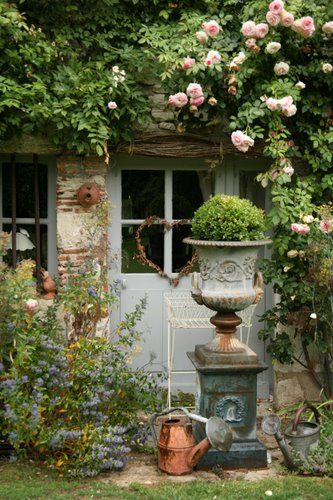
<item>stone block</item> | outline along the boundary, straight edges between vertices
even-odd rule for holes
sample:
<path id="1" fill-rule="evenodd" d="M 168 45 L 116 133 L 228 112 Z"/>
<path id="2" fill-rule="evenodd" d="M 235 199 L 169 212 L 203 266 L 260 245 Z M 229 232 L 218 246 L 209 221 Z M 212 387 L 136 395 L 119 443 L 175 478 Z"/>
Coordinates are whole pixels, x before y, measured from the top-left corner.
<path id="1" fill-rule="evenodd" d="M 170 122 L 162 122 L 158 124 L 158 127 L 163 130 L 174 131 L 176 131 L 176 128 L 174 124 Z"/>
<path id="2" fill-rule="evenodd" d="M 152 113 L 151 113 L 153 117 L 156 121 L 161 122 L 173 121 L 174 119 L 174 115 L 173 111 L 172 111 L 152 110 Z"/>

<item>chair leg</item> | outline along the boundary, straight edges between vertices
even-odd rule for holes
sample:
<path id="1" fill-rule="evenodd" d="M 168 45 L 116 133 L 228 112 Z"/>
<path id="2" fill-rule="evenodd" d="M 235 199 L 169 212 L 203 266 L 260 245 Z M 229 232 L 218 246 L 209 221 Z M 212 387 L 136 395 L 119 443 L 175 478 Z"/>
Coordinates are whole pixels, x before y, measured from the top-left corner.
<path id="1" fill-rule="evenodd" d="M 167 350 L 167 378 L 168 384 L 167 401 L 167 405 L 169 409 L 171 406 L 171 372 L 172 368 L 171 361 L 171 330 L 170 323 L 168 320 L 167 335 L 167 345 L 168 343 Z"/>

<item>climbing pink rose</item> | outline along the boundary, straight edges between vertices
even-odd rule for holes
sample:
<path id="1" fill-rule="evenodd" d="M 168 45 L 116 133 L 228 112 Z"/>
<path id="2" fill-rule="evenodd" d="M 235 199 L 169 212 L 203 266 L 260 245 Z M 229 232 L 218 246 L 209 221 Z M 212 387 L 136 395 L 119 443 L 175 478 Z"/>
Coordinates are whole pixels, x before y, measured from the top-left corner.
<path id="1" fill-rule="evenodd" d="M 199 42 L 203 44 L 207 42 L 208 38 L 208 35 L 204 32 L 206 31 L 200 31 L 196 32 L 196 37 Z"/>
<path id="2" fill-rule="evenodd" d="M 188 69 L 192 67 L 195 63 L 195 59 L 188 56 L 185 58 L 184 58 L 182 66 L 183 69 Z"/>
<path id="3" fill-rule="evenodd" d="M 204 96 L 198 96 L 200 97 L 190 98 L 190 105 L 193 106 L 199 106 L 204 103 L 205 99 Z"/>
<path id="4" fill-rule="evenodd" d="M 328 233 L 332 231 L 333 229 L 333 220 L 328 220 L 322 219 L 324 220 L 321 220 L 319 225 L 321 230 L 326 233 Z"/>
<path id="5" fill-rule="evenodd" d="M 294 21 L 293 26 L 292 26 L 295 31 L 299 33 L 305 38 L 309 37 L 310 36 L 314 33 L 315 29 L 314 21 L 312 17 L 308 16 L 307 16 Z"/>
<path id="6" fill-rule="evenodd" d="M 291 177 L 292 176 L 294 172 L 294 168 L 291 166 L 286 166 L 282 169 L 284 173 Z"/>
<path id="7" fill-rule="evenodd" d="M 256 47 L 257 47 L 256 43 L 256 39 L 254 38 L 250 38 L 245 41 L 245 43 L 246 47 L 251 51 Z"/>
<path id="8" fill-rule="evenodd" d="M 288 64 L 284 62 L 279 62 L 274 65 L 274 71 L 277 76 L 279 76 L 286 75 L 289 71 L 290 68 Z"/>
<path id="9" fill-rule="evenodd" d="M 328 21 L 330 22 L 326 22 L 322 27 L 322 31 L 327 34 L 332 34 L 333 32 L 333 21 Z"/>
<path id="10" fill-rule="evenodd" d="M 284 5 L 285 4 L 281 1 L 283 0 L 273 0 L 269 5 L 269 11 L 273 13 L 274 14 L 279 14 L 283 11 Z"/>
<path id="11" fill-rule="evenodd" d="M 293 104 L 293 100 L 292 96 L 288 96 L 281 98 L 279 101 L 279 107 L 282 111 L 288 108 Z"/>
<path id="12" fill-rule="evenodd" d="M 203 94 L 202 88 L 200 84 L 194 83 L 190 83 L 187 88 L 186 92 L 189 97 L 194 98 L 201 97 Z"/>
<path id="13" fill-rule="evenodd" d="M 118 107 L 116 103 L 117 102 L 111 101 L 110 101 L 107 106 L 108 106 L 108 109 L 113 110 L 117 108 Z"/>
<path id="14" fill-rule="evenodd" d="M 237 130 L 231 134 L 231 139 L 233 144 L 238 150 L 242 152 L 246 152 L 248 151 L 249 147 L 254 145 L 254 140 L 247 135 L 242 132 L 243 131 Z"/>
<path id="15" fill-rule="evenodd" d="M 281 25 L 285 27 L 289 27 L 293 26 L 294 21 L 294 17 L 293 14 L 284 10 L 283 10 L 281 14 L 280 15 L 280 21 Z"/>
<path id="16" fill-rule="evenodd" d="M 291 229 L 292 231 L 297 233 L 298 234 L 304 235 L 310 232 L 310 227 L 306 224 L 294 223 L 292 224 L 291 225 Z"/>
<path id="17" fill-rule="evenodd" d="M 188 99 L 187 95 L 183 92 L 179 92 L 179 93 L 172 95 L 169 96 L 169 100 L 168 101 L 170 105 L 176 107 L 180 108 L 185 106 L 187 104 L 188 100 Z"/>
<path id="18" fill-rule="evenodd" d="M 205 60 L 205 64 L 208 66 L 210 66 L 216 62 L 220 62 L 221 60 L 221 56 L 219 52 L 214 50 L 210 50 L 212 51 L 209 51 Z"/>
<path id="19" fill-rule="evenodd" d="M 273 98 L 269 98 L 265 100 L 266 105 L 270 111 L 274 111 L 278 109 L 279 100 Z"/>
<path id="20" fill-rule="evenodd" d="M 279 24 L 280 20 L 280 16 L 273 13 L 274 12 L 268 11 L 266 15 L 266 19 L 268 23 L 272 26 L 276 26 Z"/>
<path id="21" fill-rule="evenodd" d="M 38 309 L 38 301 L 35 299 L 28 299 L 25 303 L 25 307 L 28 313 L 30 314 L 34 314 Z"/>
<path id="22" fill-rule="evenodd" d="M 255 22 L 251 21 L 248 21 L 242 24 L 241 32 L 245 37 L 250 38 L 255 37 L 256 31 L 256 26 Z"/>
<path id="23" fill-rule="evenodd" d="M 278 42 L 269 42 L 266 47 L 266 52 L 270 54 L 274 54 L 278 52 L 281 48 L 281 44 Z"/>
<path id="24" fill-rule="evenodd" d="M 297 109 L 296 105 L 292 104 L 286 108 L 282 110 L 282 114 L 285 116 L 290 117 L 295 115 L 297 111 Z"/>
<path id="25" fill-rule="evenodd" d="M 220 26 L 219 25 L 216 21 L 212 20 L 210 20 L 210 21 L 202 23 L 202 27 L 205 32 L 208 36 L 214 37 L 218 34 L 220 30 Z"/>
<path id="26" fill-rule="evenodd" d="M 269 30 L 269 26 L 265 23 L 259 23 L 261 24 L 257 24 L 255 28 L 255 38 L 259 38 L 260 39 L 264 38 L 267 34 Z"/>

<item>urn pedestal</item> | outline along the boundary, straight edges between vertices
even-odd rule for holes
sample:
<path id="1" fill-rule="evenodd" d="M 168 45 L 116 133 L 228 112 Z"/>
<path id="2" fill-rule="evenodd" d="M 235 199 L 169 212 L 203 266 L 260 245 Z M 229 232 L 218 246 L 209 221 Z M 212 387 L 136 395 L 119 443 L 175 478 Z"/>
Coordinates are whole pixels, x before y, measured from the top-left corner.
<path id="1" fill-rule="evenodd" d="M 267 450 L 257 437 L 256 428 L 257 380 L 257 374 L 268 368 L 258 361 L 252 364 L 245 364 L 240 361 L 229 364 L 220 363 L 216 364 L 207 364 L 199 359 L 203 346 L 196 346 L 195 352 L 187 353 L 197 372 L 196 391 L 196 405 L 195 412 L 205 417 L 217 416 L 222 418 L 231 426 L 233 433 L 233 443 L 229 451 L 222 453 L 211 448 L 198 464 L 198 468 L 210 468 L 216 465 L 220 465 L 225 468 L 262 468 L 267 466 Z M 204 435 L 204 427 L 196 422 L 195 429 L 195 437 L 201 440 Z"/>
<path id="2" fill-rule="evenodd" d="M 242 320 L 236 313 L 259 301 L 263 294 L 263 284 L 261 276 L 255 269 L 259 247 L 268 244 L 270 240 L 239 242 L 209 241 L 193 240 L 188 238 L 183 241 L 194 246 L 198 257 L 202 285 L 195 284 L 192 295 L 196 303 L 203 304 L 217 313 L 209 320 L 216 328 L 216 337 L 207 345 L 197 345 L 194 352 L 187 353 L 197 372 L 196 412 L 204 417 L 219 416 L 229 424 L 233 431 L 233 443 L 231 449 L 224 453 L 211 449 L 200 461 L 198 467 L 209 468 L 218 464 L 226 468 L 267 467 L 267 450 L 257 437 L 256 428 L 257 375 L 268 367 L 260 362 L 256 353 L 237 339 L 236 330 Z M 205 430 L 198 424 L 195 429 L 196 439 L 201 439 Z"/>

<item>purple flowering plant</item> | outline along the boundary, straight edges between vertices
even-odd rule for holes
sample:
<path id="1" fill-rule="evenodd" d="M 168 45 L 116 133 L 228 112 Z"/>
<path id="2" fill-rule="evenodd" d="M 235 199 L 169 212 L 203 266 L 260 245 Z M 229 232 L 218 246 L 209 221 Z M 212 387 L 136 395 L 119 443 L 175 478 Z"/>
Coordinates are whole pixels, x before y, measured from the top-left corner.
<path id="1" fill-rule="evenodd" d="M 30 454 L 63 472 L 73 476 L 93 476 L 104 470 L 120 470 L 125 466 L 131 446 L 144 445 L 147 434 L 146 430 L 140 423 L 139 413 L 155 411 L 159 403 L 158 380 L 142 369 L 134 369 L 130 366 L 129 357 L 137 340 L 136 322 L 141 318 L 146 306 L 143 299 L 118 327 L 112 342 L 104 337 L 89 338 L 83 337 L 69 344 L 65 339 L 57 319 L 57 304 L 48 308 L 44 315 L 39 316 L 39 327 L 20 340 L 10 370 L 0 378 L 0 424 L 3 432 L 18 454 Z"/>

